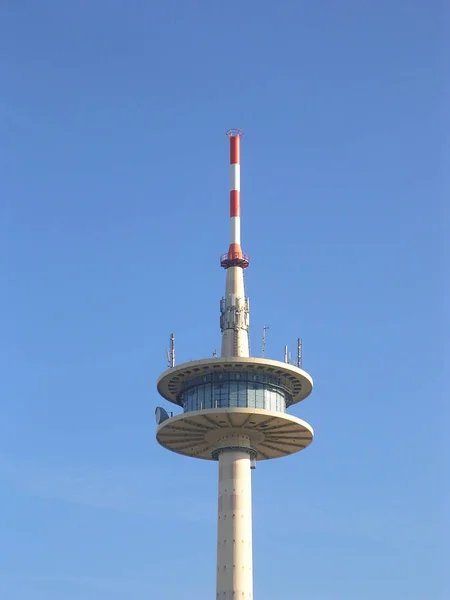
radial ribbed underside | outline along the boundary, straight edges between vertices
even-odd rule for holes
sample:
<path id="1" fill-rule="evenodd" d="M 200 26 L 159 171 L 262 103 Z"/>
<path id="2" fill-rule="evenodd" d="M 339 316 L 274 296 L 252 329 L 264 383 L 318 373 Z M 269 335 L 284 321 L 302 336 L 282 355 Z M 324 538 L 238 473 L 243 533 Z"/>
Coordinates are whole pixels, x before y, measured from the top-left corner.
<path id="1" fill-rule="evenodd" d="M 257 460 L 262 460 L 282 457 L 302 450 L 312 442 L 313 436 L 313 431 L 310 425 L 301 419 L 285 413 L 249 408 L 225 408 L 188 412 L 163 422 L 157 429 L 157 440 L 163 446 L 177 453 L 194 457 L 212 460 L 212 453 L 214 449 L 221 446 L 220 440 L 224 437 L 231 434 L 248 435 L 252 441 L 251 446 L 257 453 Z"/>

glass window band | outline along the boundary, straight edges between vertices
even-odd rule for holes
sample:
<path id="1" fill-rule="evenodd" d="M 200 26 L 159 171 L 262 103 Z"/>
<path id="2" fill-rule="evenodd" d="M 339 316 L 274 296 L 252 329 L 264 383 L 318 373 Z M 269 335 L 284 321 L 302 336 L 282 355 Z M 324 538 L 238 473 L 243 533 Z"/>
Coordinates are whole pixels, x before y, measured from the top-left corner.
<path id="1" fill-rule="evenodd" d="M 245 372 L 223 372 L 205 375 L 194 378 L 187 382 L 178 397 L 179 401 L 183 406 L 185 412 L 215 408 L 256 408 L 281 412 L 285 412 L 286 408 L 292 401 L 291 393 L 280 384 L 279 378 L 265 374 L 256 374 Z"/>

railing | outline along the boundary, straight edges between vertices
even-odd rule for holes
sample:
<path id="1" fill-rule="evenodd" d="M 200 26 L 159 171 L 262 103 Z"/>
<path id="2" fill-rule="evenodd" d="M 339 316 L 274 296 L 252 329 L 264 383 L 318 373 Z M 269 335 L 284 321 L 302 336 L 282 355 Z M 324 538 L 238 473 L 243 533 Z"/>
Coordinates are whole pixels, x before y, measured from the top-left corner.
<path id="1" fill-rule="evenodd" d="M 241 252 L 236 253 L 229 253 L 223 254 L 220 258 L 220 263 L 223 268 L 228 268 L 232 266 L 239 266 L 245 268 L 249 266 L 250 260 L 249 256 Z"/>

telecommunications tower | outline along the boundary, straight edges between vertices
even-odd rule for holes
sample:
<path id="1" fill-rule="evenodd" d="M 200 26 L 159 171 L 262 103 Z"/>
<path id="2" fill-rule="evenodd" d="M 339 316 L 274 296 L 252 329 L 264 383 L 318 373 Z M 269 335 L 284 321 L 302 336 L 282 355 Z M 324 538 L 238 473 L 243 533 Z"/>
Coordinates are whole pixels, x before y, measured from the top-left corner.
<path id="1" fill-rule="evenodd" d="M 253 600 L 251 469 L 258 461 L 282 457 L 302 450 L 313 441 L 313 430 L 308 423 L 285 412 L 289 407 L 303 400 L 311 393 L 313 386 L 312 377 L 301 368 L 301 359 L 291 365 L 286 347 L 284 362 L 249 356 L 249 299 L 245 296 L 244 271 L 249 265 L 249 257 L 242 252 L 240 234 L 240 143 L 243 132 L 237 128 L 227 131 L 230 142 L 230 243 L 228 252 L 221 257 L 220 264 L 226 271 L 225 295 L 220 302 L 220 322 L 222 340 L 220 356 L 175 365 L 174 338 L 172 334 L 169 367 L 158 379 L 157 388 L 160 395 L 170 402 L 182 408 L 183 412 L 175 416 L 170 415 L 161 407 L 156 408 L 157 440 L 162 446 L 179 454 L 218 462 L 219 477 L 218 503 L 216 600 Z"/>

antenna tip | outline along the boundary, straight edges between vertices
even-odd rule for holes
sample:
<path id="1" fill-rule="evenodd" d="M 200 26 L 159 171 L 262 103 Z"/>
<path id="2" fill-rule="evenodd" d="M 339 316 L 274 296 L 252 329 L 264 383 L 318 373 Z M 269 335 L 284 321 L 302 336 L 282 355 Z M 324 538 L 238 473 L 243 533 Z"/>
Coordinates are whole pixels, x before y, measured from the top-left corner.
<path id="1" fill-rule="evenodd" d="M 244 131 L 238 128 L 231 128 L 226 131 L 226 134 L 228 138 L 237 137 L 241 137 L 244 135 Z"/>

